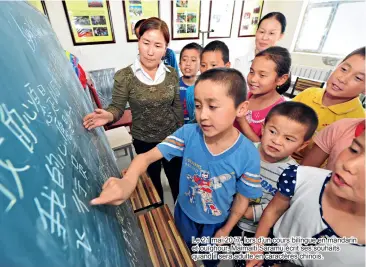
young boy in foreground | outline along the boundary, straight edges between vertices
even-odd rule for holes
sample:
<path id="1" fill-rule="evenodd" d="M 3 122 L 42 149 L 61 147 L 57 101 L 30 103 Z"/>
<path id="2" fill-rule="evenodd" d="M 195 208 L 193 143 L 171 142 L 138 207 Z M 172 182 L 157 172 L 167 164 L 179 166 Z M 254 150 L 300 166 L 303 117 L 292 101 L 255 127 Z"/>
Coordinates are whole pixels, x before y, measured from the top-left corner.
<path id="1" fill-rule="evenodd" d="M 103 185 L 103 190 L 99 197 L 91 201 L 92 205 L 105 204 L 118 205 L 127 200 L 135 188 L 139 177 L 151 163 L 164 157 L 169 160 L 176 156 L 183 157 L 183 162 L 180 180 L 180 190 L 174 213 L 176 225 L 188 247 L 192 246 L 192 237 L 220 237 L 228 236 L 232 229 L 244 214 L 248 206 L 249 198 L 258 198 L 262 196 L 259 173 L 260 169 L 260 161 L 259 154 L 253 143 L 243 136 L 232 124 L 236 117 L 244 116 L 247 110 L 246 93 L 246 83 L 241 73 L 237 70 L 226 68 L 216 68 L 202 73 L 196 82 L 195 91 L 196 119 L 198 123 L 185 125 L 153 149 L 146 153 L 138 155 L 132 162 L 123 179 L 111 178 Z M 204 261 L 205 266 L 217 266 L 219 260 L 214 261 Z"/>
<path id="2" fill-rule="evenodd" d="M 277 182 L 281 173 L 291 165 L 297 165 L 297 162 L 290 156 L 296 151 L 298 151 L 307 146 L 318 125 L 318 120 L 315 111 L 307 105 L 297 102 L 284 102 L 272 108 L 266 117 L 262 131 L 262 138 L 260 143 L 255 143 L 261 158 L 261 169 L 260 173 L 261 179 L 261 185 L 263 193 L 263 197 L 250 206 L 245 213 L 244 218 L 241 219 L 238 224 L 233 230 L 231 236 L 254 237 L 258 222 L 264 210 L 277 191 Z M 245 266 L 245 261 L 235 261 L 235 266 Z"/>

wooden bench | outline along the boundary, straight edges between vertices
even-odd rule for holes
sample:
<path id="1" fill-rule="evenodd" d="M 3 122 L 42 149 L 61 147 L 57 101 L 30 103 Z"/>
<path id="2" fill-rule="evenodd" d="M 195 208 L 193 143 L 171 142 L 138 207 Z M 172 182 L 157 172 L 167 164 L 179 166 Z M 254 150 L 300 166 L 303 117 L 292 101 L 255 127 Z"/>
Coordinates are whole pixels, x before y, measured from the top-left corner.
<path id="1" fill-rule="evenodd" d="M 148 212 L 138 216 L 139 223 L 144 235 L 151 259 L 154 267 L 160 267 L 164 266 L 168 267 L 172 266 L 173 267 L 195 266 L 194 262 L 191 258 L 190 252 L 183 239 L 175 226 L 173 217 L 167 205 L 164 205 L 160 207 L 153 209 Z"/>
<path id="2" fill-rule="evenodd" d="M 130 199 L 133 209 L 135 213 L 143 210 L 151 208 L 156 207 L 162 204 L 162 202 L 149 176 L 146 173 L 142 175 L 138 181 L 135 191 L 131 195 Z"/>
<path id="3" fill-rule="evenodd" d="M 290 94 L 286 93 L 283 95 L 290 97 L 290 98 L 294 98 L 297 94 L 294 93 L 296 92 L 300 92 L 306 90 L 307 88 L 314 87 L 318 87 L 322 88 L 324 86 L 325 82 L 306 79 L 298 77 L 297 77 L 296 81 L 294 85 Z"/>

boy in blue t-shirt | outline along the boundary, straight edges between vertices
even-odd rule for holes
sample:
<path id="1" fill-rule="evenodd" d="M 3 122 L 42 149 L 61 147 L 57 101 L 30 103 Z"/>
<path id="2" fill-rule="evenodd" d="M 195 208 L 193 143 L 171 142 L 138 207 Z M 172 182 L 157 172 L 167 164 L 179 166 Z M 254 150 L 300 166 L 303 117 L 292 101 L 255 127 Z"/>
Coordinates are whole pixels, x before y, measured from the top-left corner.
<path id="1" fill-rule="evenodd" d="M 200 56 L 202 48 L 199 44 L 195 43 L 190 43 L 184 46 L 180 54 L 180 59 L 179 66 L 181 71 L 183 75 L 179 80 L 180 92 L 180 99 L 183 107 L 184 117 L 184 122 L 187 123 L 195 118 L 190 118 L 188 113 L 186 99 L 186 91 L 189 86 L 193 86 L 197 78 L 197 74 L 200 66 Z"/>
<path id="2" fill-rule="evenodd" d="M 241 73 L 235 69 L 223 68 L 215 68 L 200 75 L 196 82 L 195 91 L 196 116 L 197 124 L 186 124 L 153 149 L 146 153 L 138 155 L 132 162 L 123 179 L 111 178 L 103 185 L 103 191 L 99 197 L 91 201 L 92 205 L 106 204 L 119 205 L 130 197 L 136 186 L 139 176 L 144 172 L 150 164 L 164 157 L 169 160 L 176 156 L 183 157 L 183 161 L 180 179 L 180 188 L 174 214 L 177 227 L 190 249 L 192 245 L 192 238 L 209 237 L 224 237 L 228 235 L 248 208 L 249 199 L 254 199 L 262 196 L 260 173 L 260 156 L 254 144 L 241 134 L 233 125 L 235 118 L 244 116 L 247 111 L 248 103 L 246 99 L 246 83 Z M 205 266 L 216 266 L 219 261 L 204 261 Z"/>

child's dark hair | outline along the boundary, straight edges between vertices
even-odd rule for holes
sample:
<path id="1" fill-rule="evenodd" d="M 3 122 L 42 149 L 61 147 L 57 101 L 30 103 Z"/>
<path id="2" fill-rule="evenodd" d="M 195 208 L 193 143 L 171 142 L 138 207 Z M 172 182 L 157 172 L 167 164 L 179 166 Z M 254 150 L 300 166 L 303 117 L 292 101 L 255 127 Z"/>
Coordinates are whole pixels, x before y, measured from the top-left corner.
<path id="1" fill-rule="evenodd" d="M 355 55 L 358 55 L 363 57 L 364 59 L 365 57 L 365 47 L 360 47 L 362 48 L 359 48 L 355 50 L 346 56 L 342 61 L 343 62 L 347 60 L 349 58 Z"/>
<path id="2" fill-rule="evenodd" d="M 281 33 L 284 33 L 287 25 L 286 17 L 280 12 L 271 12 L 265 15 L 265 16 L 261 18 L 258 24 L 258 28 L 259 28 L 262 22 L 267 19 L 273 18 L 277 20 L 281 25 Z"/>
<path id="3" fill-rule="evenodd" d="M 137 29 L 140 25 L 141 27 L 141 24 L 147 19 L 142 19 L 138 21 L 137 21 L 134 27 L 134 28 L 135 33 Z"/>
<path id="4" fill-rule="evenodd" d="M 247 87 L 246 82 L 242 74 L 238 70 L 230 68 L 213 68 L 201 74 L 198 78 L 195 83 L 195 88 L 200 82 L 208 80 L 215 83 L 222 85 L 228 88 L 227 95 L 234 99 L 235 106 L 236 109 L 240 104 L 246 100 L 247 94 Z"/>
<path id="5" fill-rule="evenodd" d="M 273 46 L 268 48 L 267 49 L 260 52 L 256 55 L 256 57 L 260 57 L 262 56 L 268 59 L 273 61 L 276 65 L 276 68 L 277 76 L 280 77 L 286 74 L 288 74 L 288 78 L 285 83 L 275 89 L 281 95 L 286 92 L 289 88 L 291 84 L 291 77 L 290 73 L 291 63 L 291 56 L 288 50 L 285 48 L 277 46 Z"/>
<path id="6" fill-rule="evenodd" d="M 219 51 L 221 52 L 223 61 L 225 64 L 229 62 L 229 50 L 227 46 L 224 42 L 218 41 L 217 40 L 209 43 L 204 47 L 201 54 L 201 59 L 202 57 L 202 55 L 206 52 L 212 52 Z"/>
<path id="7" fill-rule="evenodd" d="M 308 127 L 303 141 L 307 141 L 312 138 L 313 135 L 318 126 L 318 117 L 315 111 L 310 107 L 300 102 L 291 101 L 287 101 L 279 104 L 273 107 L 268 114 L 265 119 L 265 124 L 270 121 L 272 117 L 276 115 L 280 115 L 285 117 L 291 120 L 299 123 Z"/>
<path id="8" fill-rule="evenodd" d="M 181 61 L 183 53 L 186 50 L 194 49 L 197 50 L 201 55 L 202 50 L 202 46 L 194 42 L 190 43 L 184 46 L 180 53 L 180 61 Z"/>

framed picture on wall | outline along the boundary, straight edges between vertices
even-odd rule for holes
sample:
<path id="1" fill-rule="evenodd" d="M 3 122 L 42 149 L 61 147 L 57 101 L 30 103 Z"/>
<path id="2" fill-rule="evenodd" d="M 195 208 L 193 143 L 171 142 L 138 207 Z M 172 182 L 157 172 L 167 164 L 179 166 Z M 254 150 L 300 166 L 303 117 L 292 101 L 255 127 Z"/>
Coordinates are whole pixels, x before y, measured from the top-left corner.
<path id="1" fill-rule="evenodd" d="M 193 39 L 199 39 L 200 19 L 200 0 L 171 0 L 172 8 L 171 20 L 172 30 L 172 40 Z"/>
<path id="2" fill-rule="evenodd" d="M 238 37 L 250 37 L 255 36 L 259 21 L 260 20 L 263 8 L 264 0 L 246 0 L 248 1 L 243 1 L 240 20 L 239 28 Z"/>
<path id="3" fill-rule="evenodd" d="M 142 19 L 146 19 L 152 17 L 160 17 L 159 8 L 159 0 L 154 1 L 134 0 L 124 0 L 122 2 L 125 21 L 126 32 L 126 36 L 127 42 L 137 42 L 137 37 L 134 29 L 136 22 Z"/>
<path id="4" fill-rule="evenodd" d="M 208 31 L 208 38 L 231 38 L 231 33 L 233 17 L 234 13 L 235 1 L 220 1 L 216 0 L 210 2 L 209 22 Z"/>
<path id="5" fill-rule="evenodd" d="M 45 3 L 43 0 L 27 0 L 27 2 L 38 10 L 43 14 L 47 16 L 48 18 L 48 15 Z"/>
<path id="6" fill-rule="evenodd" d="M 98 44 L 115 43 L 113 28 L 110 13 L 109 2 L 106 0 L 85 0 L 81 1 L 65 0 L 62 2 L 69 26 L 70 31 L 74 45 L 87 45 Z"/>

